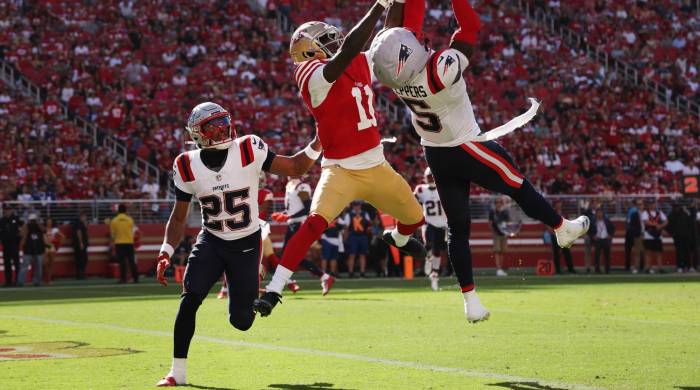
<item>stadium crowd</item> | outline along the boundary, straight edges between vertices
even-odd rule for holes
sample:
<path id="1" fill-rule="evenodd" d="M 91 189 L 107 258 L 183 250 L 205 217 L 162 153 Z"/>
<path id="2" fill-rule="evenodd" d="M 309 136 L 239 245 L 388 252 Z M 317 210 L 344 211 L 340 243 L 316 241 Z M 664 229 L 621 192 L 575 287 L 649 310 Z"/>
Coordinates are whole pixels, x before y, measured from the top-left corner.
<path id="1" fill-rule="evenodd" d="M 551 0 L 538 0 L 534 3 L 557 15 L 559 23 L 570 28 L 579 33 L 591 44 L 601 47 L 613 57 L 625 61 L 640 70 L 644 77 L 671 87 L 675 96 L 681 95 L 700 103 L 700 77 L 697 72 L 700 62 L 700 53 L 697 49 L 700 44 L 700 15 L 696 7 L 683 1 L 664 0 L 651 2 L 628 0 L 600 1 L 571 0 L 567 1 Z"/>
<path id="2" fill-rule="evenodd" d="M 105 154 L 91 149 L 82 135 L 69 124 L 56 129 L 48 112 L 65 103 L 73 115 L 85 116 L 123 141 L 130 153 L 154 163 L 164 171 L 159 187 L 164 188 L 174 158 L 186 145 L 185 119 L 192 106 L 203 100 L 216 100 L 231 111 L 240 134 L 259 133 L 277 153 L 291 153 L 302 147 L 313 134 L 313 122 L 299 99 L 287 50 L 289 34 L 278 28 L 277 13 L 289 16 L 293 24 L 316 18 L 347 27 L 361 16 L 370 1 L 268 0 L 268 13 L 254 13 L 245 2 L 206 2 L 171 1 L 166 4 L 114 0 L 85 4 L 77 2 L 28 2 L 0 4 L 0 57 L 16 66 L 24 75 L 44 89 L 47 98 L 43 107 L 23 107 L 18 110 L 35 119 L 14 127 L 2 144 L 13 162 L 29 159 L 28 148 L 48 155 L 50 166 L 66 165 L 51 181 L 27 180 L 27 175 L 17 173 L 10 179 L 16 188 L 5 197 L 23 199 L 36 192 L 52 192 L 56 198 L 136 197 L 147 178 L 133 177 Z M 501 140 L 521 167 L 543 191 L 551 194 L 612 193 L 660 193 L 678 191 L 678 175 L 698 172 L 700 165 L 698 120 L 655 102 L 650 92 L 630 86 L 521 15 L 507 0 L 484 0 L 477 5 L 484 24 L 477 53 L 466 75 L 471 96 L 482 131 L 493 128 L 525 109 L 527 95 L 543 100 L 543 112 L 528 127 Z M 415 134 L 406 123 L 381 119 L 385 136 L 395 135 L 399 142 L 385 145 L 391 162 L 415 184 L 425 165 Z M 446 47 L 453 28 L 450 1 L 431 1 L 425 26 L 434 47 Z M 9 109 L 19 97 L 12 96 L 10 102 L 0 102 L 0 121 L 12 121 Z M 275 194 L 283 193 L 284 180 L 270 182 Z M 24 134 L 51 141 L 39 147 Z M 36 177 L 52 175 L 37 167 Z M 12 140 L 20 140 L 26 145 L 16 149 Z M 67 179 L 72 172 L 82 172 L 75 180 Z M 40 131 L 41 126 L 51 128 L 48 134 Z M 318 174 L 317 169 L 311 173 L 312 182 Z"/>

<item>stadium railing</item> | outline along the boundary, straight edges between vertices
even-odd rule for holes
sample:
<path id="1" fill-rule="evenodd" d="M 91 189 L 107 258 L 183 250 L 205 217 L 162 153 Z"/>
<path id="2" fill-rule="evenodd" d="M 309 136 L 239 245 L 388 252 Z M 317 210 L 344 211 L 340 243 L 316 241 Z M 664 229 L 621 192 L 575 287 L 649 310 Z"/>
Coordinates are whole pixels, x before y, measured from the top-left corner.
<path id="1" fill-rule="evenodd" d="M 86 213 L 90 221 L 98 223 L 115 216 L 118 204 L 126 205 L 128 214 L 138 223 L 165 223 L 169 218 L 173 199 L 102 199 L 100 200 L 67 200 L 45 201 L 10 201 L 1 203 L 2 208 L 11 207 L 15 209 L 20 217 L 26 219 L 30 213 L 35 213 L 42 218 L 52 218 L 59 224 L 77 219 L 82 212 Z M 657 202 L 661 210 L 668 212 L 675 201 L 687 205 L 692 205 L 694 200 L 678 194 L 633 194 L 619 195 L 611 194 L 609 195 L 568 195 L 546 196 L 552 202 L 561 201 L 564 215 L 571 217 L 582 214 L 594 204 L 599 204 L 612 219 L 625 219 L 628 208 L 637 200 L 651 200 Z M 471 215 L 474 220 L 486 220 L 497 196 L 490 195 L 480 195 L 470 197 L 470 207 Z M 198 203 L 193 202 L 188 222 L 189 226 L 198 226 L 201 219 Z M 514 217 L 525 222 L 532 222 L 513 202 L 509 205 Z M 273 200 L 273 208 L 271 212 L 284 210 L 284 198 L 278 197 Z"/>

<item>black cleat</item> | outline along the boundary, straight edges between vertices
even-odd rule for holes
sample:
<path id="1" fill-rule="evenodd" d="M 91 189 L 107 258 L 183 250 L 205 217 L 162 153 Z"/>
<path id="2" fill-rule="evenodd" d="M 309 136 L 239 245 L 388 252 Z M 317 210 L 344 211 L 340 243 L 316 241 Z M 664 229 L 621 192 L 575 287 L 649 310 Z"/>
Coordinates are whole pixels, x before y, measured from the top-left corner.
<path id="1" fill-rule="evenodd" d="M 263 317 L 269 316 L 271 313 L 273 308 L 279 303 L 281 303 L 281 295 L 274 292 L 266 292 L 259 298 L 254 301 L 253 306 L 254 311 L 258 312 Z"/>
<path id="2" fill-rule="evenodd" d="M 383 235 L 382 238 L 386 243 L 399 249 L 403 253 L 407 255 L 411 256 L 415 258 L 424 258 L 427 253 L 425 248 L 423 244 L 418 240 L 413 237 L 410 237 L 405 245 L 401 247 L 397 246 L 391 234 L 391 230 L 386 230 Z"/>

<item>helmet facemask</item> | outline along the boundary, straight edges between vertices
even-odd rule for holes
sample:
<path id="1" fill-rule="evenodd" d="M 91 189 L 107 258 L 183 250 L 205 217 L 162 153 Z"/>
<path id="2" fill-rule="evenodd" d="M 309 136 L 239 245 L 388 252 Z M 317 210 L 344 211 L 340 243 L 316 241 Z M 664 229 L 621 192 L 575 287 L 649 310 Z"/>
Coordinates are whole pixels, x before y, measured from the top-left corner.
<path id="1" fill-rule="evenodd" d="M 221 149 L 226 149 L 235 136 L 231 122 L 230 115 L 224 111 L 219 114 L 214 116 L 203 123 L 189 129 L 191 137 L 198 147 L 204 149 L 208 148 Z"/>

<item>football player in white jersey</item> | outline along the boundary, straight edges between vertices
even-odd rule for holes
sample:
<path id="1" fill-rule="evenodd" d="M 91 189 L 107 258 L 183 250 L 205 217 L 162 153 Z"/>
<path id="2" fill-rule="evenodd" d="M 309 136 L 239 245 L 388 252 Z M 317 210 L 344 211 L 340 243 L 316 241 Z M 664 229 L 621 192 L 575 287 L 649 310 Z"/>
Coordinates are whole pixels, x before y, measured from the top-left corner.
<path id="1" fill-rule="evenodd" d="M 283 176 L 298 176 L 306 172 L 320 155 L 320 143 L 317 138 L 303 151 L 291 157 L 275 155 L 259 137 L 252 135 L 237 138 L 230 114 L 218 104 L 207 102 L 196 106 L 189 117 L 186 129 L 199 149 L 183 153 L 175 159 L 173 177 L 176 190 L 176 202 L 166 227 L 165 238 L 158 257 L 157 278 L 161 284 L 168 285 L 164 273 L 170 264 L 170 258 L 184 233 L 190 202 L 193 196 L 201 203 L 202 227 L 189 258 L 183 281 L 183 291 L 174 329 L 174 351 L 171 371 L 159 382 L 157 386 L 173 386 L 186 384 L 186 360 L 191 340 L 194 334 L 196 312 L 211 288 L 224 272 L 229 283 L 229 323 L 243 332 L 251 327 L 255 317 L 253 302 L 258 296 L 261 255 L 261 231 L 258 216 L 258 189 L 260 172 L 264 171 Z"/>
<path id="2" fill-rule="evenodd" d="M 274 221 L 287 223 L 287 228 L 284 241 L 283 252 L 286 248 L 289 241 L 299 229 L 310 213 L 312 189 L 308 183 L 303 182 L 301 178 L 290 178 L 287 183 L 285 190 L 285 212 L 279 212 L 271 214 Z M 300 266 L 307 270 L 312 274 L 320 279 L 322 290 L 324 296 L 328 294 L 335 281 L 334 277 L 322 271 L 320 267 L 305 257 L 301 262 Z"/>
<path id="3" fill-rule="evenodd" d="M 391 8 L 385 24 L 388 28 L 377 35 L 370 50 L 374 72 L 378 80 L 392 89 L 406 104 L 411 111 L 413 126 L 420 136 L 428 164 L 431 168 L 448 222 L 448 250 L 450 261 L 458 278 L 464 298 L 465 315 L 470 323 L 488 319 L 490 314 L 480 302 L 475 290 L 469 242 L 470 225 L 469 204 L 469 187 L 472 182 L 492 191 L 505 194 L 514 199 L 528 216 L 541 221 L 553 229 L 560 247 L 570 247 L 574 241 L 586 233 L 589 226 L 588 218 L 583 216 L 571 221 L 562 218 L 521 173 L 510 156 L 494 139 L 527 123 L 536 113 L 539 103 L 531 99 L 532 106 L 528 112 L 483 135 L 477 124 L 462 74 L 476 46 L 480 22 L 479 17 L 467 0 L 452 0 L 453 11 L 460 28 L 454 33 L 449 48 L 437 51 L 432 50 L 420 41 L 425 7 L 425 0 L 396 0 Z"/>
<path id="4" fill-rule="evenodd" d="M 435 291 L 439 291 L 439 276 L 442 259 L 447 255 L 446 235 L 447 221 L 441 203 L 431 170 L 427 168 L 424 173 L 425 183 L 417 185 L 414 190 L 414 194 L 423 208 L 426 223 L 423 228 L 424 238 L 428 252 L 426 259 L 426 272 L 431 282 L 431 288 Z M 430 269 L 428 270 L 428 263 L 430 263 Z"/>

